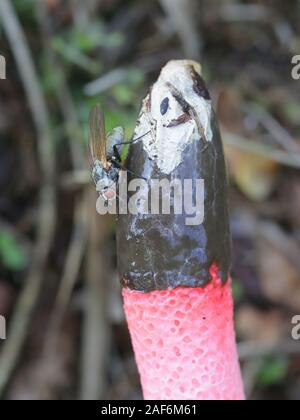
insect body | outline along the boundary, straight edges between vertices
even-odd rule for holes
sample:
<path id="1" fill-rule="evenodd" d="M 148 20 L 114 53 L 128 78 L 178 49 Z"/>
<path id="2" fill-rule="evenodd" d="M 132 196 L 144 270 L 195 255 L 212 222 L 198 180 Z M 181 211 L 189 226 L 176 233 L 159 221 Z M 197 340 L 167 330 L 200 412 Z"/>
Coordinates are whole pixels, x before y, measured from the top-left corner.
<path id="1" fill-rule="evenodd" d="M 116 184 L 118 180 L 120 171 L 122 168 L 120 155 L 122 146 L 127 143 L 124 142 L 124 131 L 122 127 L 118 127 L 106 136 L 105 129 L 105 123 L 102 109 L 98 105 L 91 110 L 89 120 L 89 144 L 91 164 L 92 177 L 95 183 L 97 191 L 104 200 L 106 206 L 108 206 L 110 202 L 116 198 Z"/>

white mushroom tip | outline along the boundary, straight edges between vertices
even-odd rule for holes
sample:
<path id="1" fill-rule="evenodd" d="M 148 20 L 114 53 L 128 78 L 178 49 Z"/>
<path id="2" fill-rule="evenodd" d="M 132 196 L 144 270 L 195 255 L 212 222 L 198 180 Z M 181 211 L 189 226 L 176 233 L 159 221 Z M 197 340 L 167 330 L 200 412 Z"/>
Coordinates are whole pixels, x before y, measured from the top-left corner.
<path id="1" fill-rule="evenodd" d="M 166 73 L 172 73 L 187 67 L 192 66 L 197 73 L 201 75 L 202 75 L 202 67 L 200 63 L 196 61 L 192 60 L 170 60 L 162 69 L 161 74 Z"/>
<path id="2" fill-rule="evenodd" d="M 210 142 L 213 137 L 211 125 L 212 113 L 212 108 L 210 99 L 205 95 L 201 96 L 196 88 L 195 72 L 201 76 L 201 65 L 193 60 L 174 60 L 167 63 L 163 68 L 157 81 L 153 86 L 151 92 L 144 101 L 140 116 L 139 122 L 136 128 L 135 137 L 138 137 L 150 131 L 148 135 L 144 136 L 142 140 L 144 149 L 148 155 L 150 159 L 156 161 L 158 167 L 162 173 L 169 174 L 182 163 L 182 155 L 188 144 L 194 141 Z"/>

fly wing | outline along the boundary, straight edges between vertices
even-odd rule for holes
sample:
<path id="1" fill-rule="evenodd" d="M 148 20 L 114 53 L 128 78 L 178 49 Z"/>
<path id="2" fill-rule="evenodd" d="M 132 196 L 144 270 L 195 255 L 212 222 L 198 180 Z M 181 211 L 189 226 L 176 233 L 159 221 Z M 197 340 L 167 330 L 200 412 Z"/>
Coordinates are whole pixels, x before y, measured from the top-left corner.
<path id="1" fill-rule="evenodd" d="M 98 159 L 105 167 L 107 162 L 106 140 L 105 127 L 105 123 L 103 111 L 99 105 L 96 105 L 91 111 L 89 117 L 89 142 L 90 156 L 93 162 Z"/>

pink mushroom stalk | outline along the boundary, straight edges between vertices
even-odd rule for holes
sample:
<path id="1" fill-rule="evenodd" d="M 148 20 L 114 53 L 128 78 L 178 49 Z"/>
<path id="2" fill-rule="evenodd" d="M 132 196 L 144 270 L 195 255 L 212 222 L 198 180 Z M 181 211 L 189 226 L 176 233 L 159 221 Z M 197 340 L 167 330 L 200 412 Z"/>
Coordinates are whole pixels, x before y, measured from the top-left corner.
<path id="1" fill-rule="evenodd" d="M 140 374 L 143 393 L 145 399 L 169 400 L 185 400 L 189 399 L 202 400 L 244 400 L 244 394 L 237 354 L 233 321 L 233 306 L 230 281 L 223 285 L 217 274 L 217 269 L 213 266 L 212 271 L 213 280 L 205 288 L 189 288 L 179 287 L 171 290 L 161 291 L 155 291 L 145 294 L 123 288 L 124 306 L 137 364 Z"/>
<path id="2" fill-rule="evenodd" d="M 118 248 L 119 266 L 123 287 L 124 307 L 145 399 L 241 400 L 245 398 L 238 359 L 233 320 L 233 305 L 230 275 L 230 236 L 227 203 L 227 189 L 226 174 L 222 144 L 210 97 L 201 75 L 201 65 L 192 61 L 172 61 L 164 67 L 159 78 L 144 101 L 135 134 L 139 141 L 131 145 L 125 167 L 129 169 L 129 177 L 138 174 L 145 182 L 139 190 L 140 196 L 137 200 L 139 211 L 132 214 L 123 214 L 118 216 Z M 175 211 L 175 198 L 182 198 L 182 189 L 166 189 L 165 184 L 161 184 L 161 200 L 170 199 L 170 212 L 154 212 L 149 210 L 149 203 L 153 204 L 153 198 L 149 197 L 153 180 L 170 181 L 179 180 L 182 186 L 192 185 L 191 196 L 197 195 L 193 219 L 184 202 L 181 212 Z M 197 200 L 203 192 L 203 202 Z M 185 184 L 186 180 L 192 181 L 192 184 Z"/>

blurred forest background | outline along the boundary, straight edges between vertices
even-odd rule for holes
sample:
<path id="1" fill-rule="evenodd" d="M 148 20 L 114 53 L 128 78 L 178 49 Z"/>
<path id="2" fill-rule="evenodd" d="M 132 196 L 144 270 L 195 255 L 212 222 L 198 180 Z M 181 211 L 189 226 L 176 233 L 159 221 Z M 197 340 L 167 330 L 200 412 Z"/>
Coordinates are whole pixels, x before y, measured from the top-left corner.
<path id="1" fill-rule="evenodd" d="M 123 312 L 116 267 L 114 218 L 98 217 L 95 211 L 96 193 L 89 176 L 86 145 L 88 113 L 92 105 L 100 101 L 105 111 L 107 130 L 118 125 L 125 126 L 127 138 L 131 138 L 142 98 L 164 64 L 174 58 L 191 58 L 200 60 L 219 116 L 230 174 L 230 200 L 234 255 L 233 272 L 237 332 L 244 379 L 248 398 L 300 400 L 300 343 L 291 340 L 292 317 L 300 312 L 300 84 L 291 78 L 291 56 L 300 53 L 300 1 L 174 0 L 0 0 L 0 52 L 7 60 L 7 80 L 0 82 L 0 314 L 8 318 L 7 340 L 0 340 L 0 399 L 140 399 L 142 394 Z"/>

